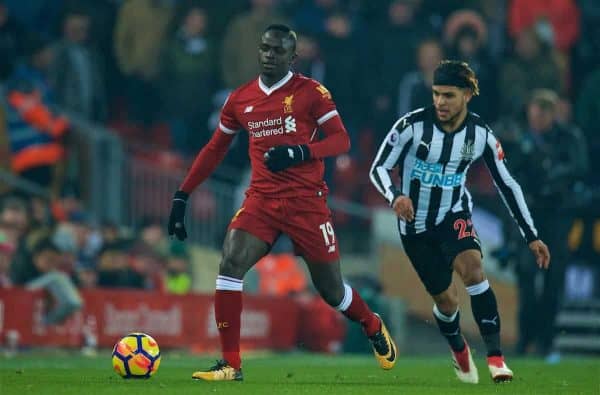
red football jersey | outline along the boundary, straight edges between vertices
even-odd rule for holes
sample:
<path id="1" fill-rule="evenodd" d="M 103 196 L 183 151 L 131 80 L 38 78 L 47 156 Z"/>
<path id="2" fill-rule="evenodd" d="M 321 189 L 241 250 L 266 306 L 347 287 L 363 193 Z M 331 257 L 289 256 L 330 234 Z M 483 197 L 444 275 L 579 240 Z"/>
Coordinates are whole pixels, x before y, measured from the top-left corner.
<path id="1" fill-rule="evenodd" d="M 328 188 L 323 180 L 324 164 L 321 159 L 313 159 L 277 173 L 270 172 L 264 164 L 264 153 L 273 146 L 308 144 L 316 141 L 318 127 L 339 114 L 328 90 L 318 82 L 302 75 L 289 72 L 282 80 L 270 87 L 265 86 L 259 78 L 240 87 L 231 93 L 221 112 L 219 130 L 231 134 L 245 129 L 249 134 L 249 153 L 252 170 L 251 184 L 247 192 L 280 197 L 303 196 L 313 196 L 320 192 L 325 194 Z"/>

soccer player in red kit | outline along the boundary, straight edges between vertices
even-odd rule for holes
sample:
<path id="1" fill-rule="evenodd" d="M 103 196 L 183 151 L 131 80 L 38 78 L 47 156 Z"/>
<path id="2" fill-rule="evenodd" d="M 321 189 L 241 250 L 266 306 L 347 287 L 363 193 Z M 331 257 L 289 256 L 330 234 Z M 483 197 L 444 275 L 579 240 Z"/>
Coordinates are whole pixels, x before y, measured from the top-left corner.
<path id="1" fill-rule="evenodd" d="M 194 188 L 207 178 L 221 161 L 236 134 L 241 130 L 249 132 L 249 150 L 252 172 L 251 182 L 242 205 L 231 221 L 225 238 L 215 293 L 215 318 L 220 337 L 223 359 L 210 369 L 193 373 L 192 378 L 213 381 L 243 380 L 239 350 L 243 279 L 247 271 L 267 253 L 280 234 L 285 233 L 293 242 L 296 253 L 304 258 L 316 288 L 325 301 L 353 321 L 359 322 L 372 345 L 376 359 L 383 369 L 392 369 L 396 359 L 396 347 L 380 317 L 372 312 L 357 292 L 343 282 L 339 260 L 339 250 L 332 222 L 331 213 L 326 203 L 327 187 L 323 180 L 324 166 L 323 159 L 347 152 L 350 145 L 349 138 L 329 91 L 318 82 L 290 71 L 296 55 L 296 34 L 286 25 L 271 25 L 264 31 L 257 49 L 261 71 L 259 77 L 233 91 L 222 108 L 219 126 L 206 146 L 201 150 L 180 188 L 174 195 L 167 233 L 183 240 L 187 236 L 184 224 L 184 215 L 187 198 Z M 317 130 L 321 130 L 325 136 L 319 140 Z"/>

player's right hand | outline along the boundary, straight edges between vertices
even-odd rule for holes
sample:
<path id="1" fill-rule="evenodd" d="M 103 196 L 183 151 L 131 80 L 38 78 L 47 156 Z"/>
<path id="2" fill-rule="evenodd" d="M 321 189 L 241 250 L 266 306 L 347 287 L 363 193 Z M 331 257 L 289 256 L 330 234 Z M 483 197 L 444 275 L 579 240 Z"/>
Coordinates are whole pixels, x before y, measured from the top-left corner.
<path id="1" fill-rule="evenodd" d="M 549 250 L 547 246 L 543 241 L 539 240 L 535 240 L 529 243 L 529 247 L 535 256 L 537 264 L 539 268 L 548 269 L 550 262 L 550 254 Z"/>
<path id="2" fill-rule="evenodd" d="M 175 192 L 172 202 L 172 205 L 169 218 L 168 227 L 168 235 L 171 236 L 175 235 L 181 242 L 187 238 L 187 233 L 185 227 L 184 221 L 186 205 L 189 195 L 183 191 L 179 190 Z"/>
<path id="3" fill-rule="evenodd" d="M 392 203 L 392 207 L 398 217 L 406 222 L 410 222 L 414 220 L 414 210 L 412 201 L 409 197 L 402 195 L 398 195 Z"/>

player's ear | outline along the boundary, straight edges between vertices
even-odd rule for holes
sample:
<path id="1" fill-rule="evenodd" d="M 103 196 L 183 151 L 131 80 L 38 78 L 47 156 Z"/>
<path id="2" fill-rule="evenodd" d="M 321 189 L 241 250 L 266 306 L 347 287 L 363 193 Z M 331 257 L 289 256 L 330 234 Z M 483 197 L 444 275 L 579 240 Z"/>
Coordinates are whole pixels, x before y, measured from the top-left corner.
<path id="1" fill-rule="evenodd" d="M 473 91 L 469 88 L 465 88 L 463 91 L 465 96 L 465 100 L 467 104 L 472 98 L 473 96 Z"/>

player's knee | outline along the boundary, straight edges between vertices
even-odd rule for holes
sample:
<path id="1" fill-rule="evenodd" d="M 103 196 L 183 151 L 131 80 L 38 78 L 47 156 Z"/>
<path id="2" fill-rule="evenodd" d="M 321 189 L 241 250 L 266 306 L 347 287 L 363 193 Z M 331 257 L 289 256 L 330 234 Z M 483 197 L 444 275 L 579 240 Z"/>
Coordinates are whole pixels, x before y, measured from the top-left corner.
<path id="1" fill-rule="evenodd" d="M 342 301 L 344 297 L 344 287 L 337 287 L 334 289 L 320 289 L 318 290 L 321 296 L 326 303 L 333 307 L 338 306 Z"/>
<path id="2" fill-rule="evenodd" d="M 480 265 L 475 265 L 469 270 L 462 274 L 462 279 L 465 286 L 469 286 L 481 283 L 485 280 L 485 275 L 483 269 Z"/>
<path id="3" fill-rule="evenodd" d="M 317 280 L 313 275 L 313 283 L 320 295 L 326 303 L 333 307 L 337 306 L 341 303 L 344 298 L 345 288 L 342 282 L 332 281 L 328 281 L 319 277 Z"/>
<path id="4" fill-rule="evenodd" d="M 222 259 L 220 265 L 218 274 L 241 279 L 245 274 L 246 269 L 247 265 L 245 264 L 244 257 L 240 254 L 225 254 Z"/>
<path id="5" fill-rule="evenodd" d="M 437 306 L 439 311 L 443 313 L 445 315 L 450 316 L 455 313 L 458 307 L 458 301 L 456 300 L 448 299 L 450 300 L 446 300 L 441 303 L 436 302 L 436 306 Z"/>
<path id="6" fill-rule="evenodd" d="M 433 298 L 437 307 L 439 311 L 448 316 L 452 315 L 456 310 L 458 306 L 458 297 L 448 290 L 438 295 L 435 295 Z"/>
<path id="7" fill-rule="evenodd" d="M 460 276 L 464 284 L 468 286 L 479 283 L 485 280 L 485 276 L 479 251 L 467 250 L 469 251 L 464 251 L 456 257 L 454 267 Z"/>

